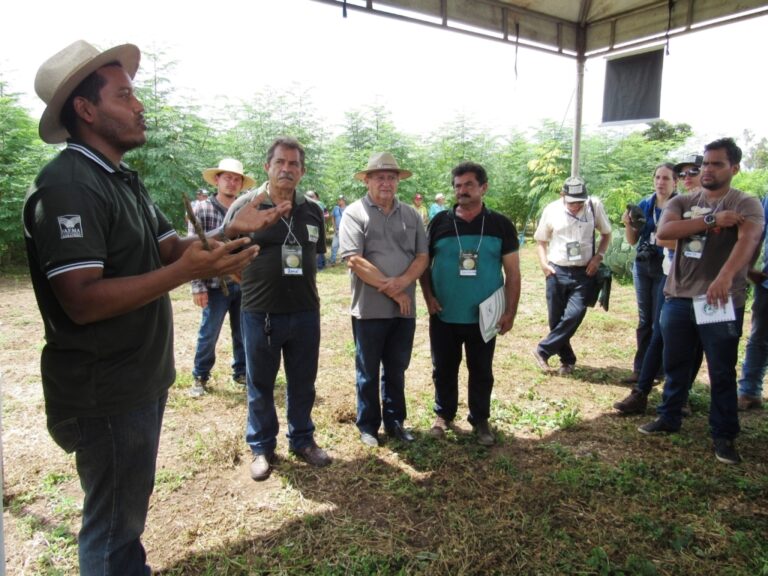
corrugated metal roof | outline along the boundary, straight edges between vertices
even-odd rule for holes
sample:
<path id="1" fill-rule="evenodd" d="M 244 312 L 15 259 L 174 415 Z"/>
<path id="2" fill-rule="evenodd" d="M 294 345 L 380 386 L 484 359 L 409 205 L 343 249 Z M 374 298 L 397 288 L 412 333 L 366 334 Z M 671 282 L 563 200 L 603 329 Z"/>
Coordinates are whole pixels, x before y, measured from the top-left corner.
<path id="1" fill-rule="evenodd" d="M 583 54 L 587 57 L 635 47 L 700 29 L 751 17 L 768 14 L 768 0 L 494 0 L 315 0 L 348 8 L 488 38 L 573 57 Z"/>

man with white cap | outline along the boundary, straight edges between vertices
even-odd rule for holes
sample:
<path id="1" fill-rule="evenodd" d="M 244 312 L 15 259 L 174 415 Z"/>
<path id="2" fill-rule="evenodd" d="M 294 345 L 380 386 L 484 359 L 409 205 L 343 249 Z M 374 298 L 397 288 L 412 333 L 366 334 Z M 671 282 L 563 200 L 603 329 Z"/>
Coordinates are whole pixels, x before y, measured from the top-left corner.
<path id="1" fill-rule="evenodd" d="M 232 371 L 232 379 L 235 384 L 245 386 L 245 358 L 240 323 L 240 311 L 241 293 L 239 284 L 230 277 L 226 278 L 226 293 L 220 285 L 221 279 L 217 277 L 193 280 L 191 284 L 193 302 L 202 309 L 202 314 L 194 360 L 193 374 L 194 380 L 190 395 L 194 397 L 204 396 L 216 358 L 216 345 L 225 317 L 229 312 L 229 318 L 233 350 Z M 241 161 L 230 158 L 223 158 L 216 167 L 204 170 L 202 176 L 206 182 L 216 187 L 217 193 L 197 203 L 193 210 L 197 221 L 206 233 L 211 232 L 221 227 L 227 211 L 242 191 L 252 188 L 256 180 L 245 174 Z M 190 224 L 188 234 L 195 237 L 196 233 Z"/>
<path id="2" fill-rule="evenodd" d="M 399 201 L 396 197 L 399 181 L 413 175 L 410 171 L 400 169 L 392 153 L 382 152 L 371 155 L 366 169 L 355 174 L 356 179 L 365 182 L 369 193 L 347 207 L 340 225 L 340 257 L 345 260 L 351 272 L 352 296 L 351 313 L 356 352 L 357 425 L 361 440 L 367 446 L 378 446 L 378 430 L 382 423 L 388 435 L 405 442 L 414 441 L 414 436 L 403 426 L 406 415 L 405 390 L 405 373 L 410 361 L 415 329 L 415 283 L 427 266 L 428 260 L 426 234 L 419 214 L 413 207 Z"/>
<path id="3" fill-rule="evenodd" d="M 80 574 L 150 574 L 141 540 L 154 481 L 158 445 L 167 392 L 175 378 L 171 308 L 168 291 L 193 279 L 239 272 L 259 251 L 245 239 L 224 243 L 211 240 L 209 252 L 200 241 L 179 238 L 170 222 L 152 201 L 137 174 L 122 162 L 123 154 L 146 143 L 143 107 L 133 92 L 132 79 L 139 67 L 140 51 L 128 43 L 102 52 L 81 39 L 51 57 L 39 68 L 34 87 L 47 106 L 38 125 L 41 138 L 48 143 L 67 143 L 66 148 L 39 173 L 25 200 L 23 219 L 29 269 L 46 333 L 41 365 L 48 429 L 57 445 L 73 453 L 84 494 L 82 526 L 78 537 Z M 225 232 L 232 235 L 273 224 L 286 211 L 284 205 L 264 214 L 251 207 Z"/>
<path id="4" fill-rule="evenodd" d="M 445 196 L 442 192 L 435 195 L 435 202 L 430 205 L 428 215 L 430 221 L 439 213 L 448 209 L 445 205 Z"/>
<path id="5" fill-rule="evenodd" d="M 586 315 L 587 302 L 597 288 L 595 275 L 609 245 L 611 236 L 611 224 L 599 199 L 589 196 L 585 182 L 579 176 L 566 179 L 559 198 L 544 208 L 534 235 L 540 266 L 546 278 L 546 294 L 550 332 L 532 352 L 539 367 L 547 373 L 550 369 L 548 359 L 554 355 L 559 356 L 561 364 L 559 372 L 562 376 L 571 374 L 576 363 L 576 355 L 571 345 L 571 340 Z M 599 245 L 595 239 L 595 231 L 599 232 Z"/>

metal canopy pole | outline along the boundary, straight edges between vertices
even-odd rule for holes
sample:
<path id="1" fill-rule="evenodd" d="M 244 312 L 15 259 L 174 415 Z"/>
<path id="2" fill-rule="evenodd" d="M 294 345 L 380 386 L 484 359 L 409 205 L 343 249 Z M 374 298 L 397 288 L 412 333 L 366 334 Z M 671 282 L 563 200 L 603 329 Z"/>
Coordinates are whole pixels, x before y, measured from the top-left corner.
<path id="1" fill-rule="evenodd" d="M 577 59 L 577 76 L 576 95 L 575 118 L 572 148 L 572 155 L 571 176 L 579 176 L 580 151 L 582 124 L 583 96 L 584 71 L 586 57 L 582 54 Z"/>
<path id="2" fill-rule="evenodd" d="M 585 27 L 581 26 L 577 30 L 576 44 L 577 48 L 577 54 L 576 58 L 577 68 L 576 78 L 577 82 L 576 87 L 576 96 L 575 117 L 572 148 L 572 153 L 571 176 L 578 176 L 580 165 L 580 152 L 582 125 L 583 99 L 583 94 L 584 74 L 586 58 L 586 38 L 587 32 Z"/>

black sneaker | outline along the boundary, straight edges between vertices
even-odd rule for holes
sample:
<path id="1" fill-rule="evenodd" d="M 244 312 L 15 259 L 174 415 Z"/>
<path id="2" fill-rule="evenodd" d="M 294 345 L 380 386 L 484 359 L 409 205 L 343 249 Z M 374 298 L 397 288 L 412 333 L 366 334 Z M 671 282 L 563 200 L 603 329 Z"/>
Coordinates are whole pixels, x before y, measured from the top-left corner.
<path id="1" fill-rule="evenodd" d="M 723 438 L 715 438 L 713 441 L 713 446 L 716 458 L 719 461 L 726 464 L 736 464 L 740 463 L 742 459 L 736 449 L 734 441 L 735 440 Z"/>
<path id="2" fill-rule="evenodd" d="M 645 424 L 637 428 L 639 432 L 647 435 L 651 435 L 665 433 L 675 433 L 679 431 L 679 427 L 677 428 L 672 427 L 670 424 L 661 418 L 657 418 L 656 420 Z"/>

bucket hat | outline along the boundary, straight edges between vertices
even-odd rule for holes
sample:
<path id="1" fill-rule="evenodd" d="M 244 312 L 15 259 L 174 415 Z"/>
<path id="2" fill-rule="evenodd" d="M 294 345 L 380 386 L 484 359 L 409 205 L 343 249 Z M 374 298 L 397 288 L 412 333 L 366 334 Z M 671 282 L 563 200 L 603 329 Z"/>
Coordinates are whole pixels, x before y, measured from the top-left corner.
<path id="1" fill-rule="evenodd" d="M 368 173 L 382 170 L 398 172 L 400 180 L 404 180 L 412 176 L 412 172 L 407 170 L 403 170 L 399 168 L 396 160 L 392 154 L 387 152 L 379 152 L 371 155 L 366 169 L 358 172 L 353 176 L 358 180 L 363 181 Z"/>

